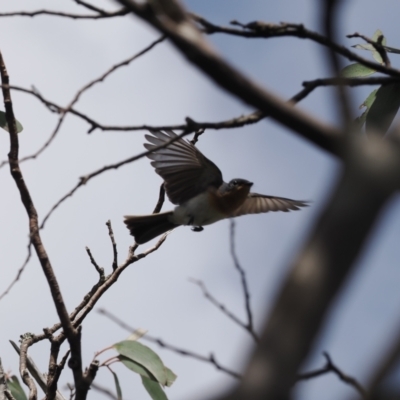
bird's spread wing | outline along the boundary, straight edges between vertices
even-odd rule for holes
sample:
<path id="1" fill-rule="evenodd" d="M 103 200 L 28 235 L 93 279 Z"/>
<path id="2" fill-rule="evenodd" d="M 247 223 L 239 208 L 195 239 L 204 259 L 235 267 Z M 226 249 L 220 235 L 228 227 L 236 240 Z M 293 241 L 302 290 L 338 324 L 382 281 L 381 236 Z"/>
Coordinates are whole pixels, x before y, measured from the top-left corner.
<path id="1" fill-rule="evenodd" d="M 181 204 L 209 188 L 207 187 L 213 186 L 217 188 L 223 183 L 222 174 L 218 167 L 211 161 L 204 156 L 197 148 L 187 141 L 183 139 L 179 139 L 166 147 L 149 154 L 147 157 L 154 161 L 151 162 L 157 173 L 164 179 L 166 192 L 171 202 L 175 204 Z M 151 131 L 151 135 L 144 135 L 149 143 L 143 144 L 147 150 L 151 150 L 166 143 L 177 136 L 174 132 L 168 130 L 164 131 Z"/>
<path id="2" fill-rule="evenodd" d="M 301 207 L 308 206 L 308 202 L 304 201 L 300 201 L 279 197 L 263 195 L 255 193 L 250 193 L 243 204 L 237 209 L 234 212 L 231 216 L 236 217 L 241 215 L 250 214 L 264 213 L 274 211 L 280 211 L 287 212 L 291 210 L 297 210 Z"/>

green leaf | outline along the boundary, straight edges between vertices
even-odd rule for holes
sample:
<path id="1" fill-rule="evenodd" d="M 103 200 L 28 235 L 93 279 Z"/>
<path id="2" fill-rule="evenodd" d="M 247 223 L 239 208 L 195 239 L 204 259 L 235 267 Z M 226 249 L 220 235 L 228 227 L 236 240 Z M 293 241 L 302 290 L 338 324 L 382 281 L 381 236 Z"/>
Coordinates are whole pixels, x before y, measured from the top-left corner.
<path id="1" fill-rule="evenodd" d="M 400 106 L 400 83 L 391 83 L 393 84 L 384 85 L 379 88 L 376 93 L 375 98 L 366 117 L 366 132 L 376 131 L 381 133 L 382 135 L 386 133 L 397 113 Z"/>
<path id="2" fill-rule="evenodd" d="M 372 40 L 376 42 L 377 42 L 379 37 L 382 36 L 381 45 L 384 46 L 386 45 L 386 39 L 383 35 L 382 31 L 378 29 L 378 30 L 375 31 L 372 37 Z M 379 52 L 374 48 L 372 55 L 373 57 L 378 63 L 383 64 L 383 59 Z"/>
<path id="3" fill-rule="evenodd" d="M 355 120 L 356 128 L 361 129 L 364 124 L 369 111 L 372 105 L 375 100 L 378 89 L 375 89 L 375 90 L 371 92 L 364 102 L 360 105 L 360 109 L 365 107 L 366 108 L 362 115 Z"/>
<path id="4" fill-rule="evenodd" d="M 357 63 L 354 63 L 344 67 L 340 73 L 340 77 L 351 78 L 364 77 L 369 76 L 375 73 L 377 71 L 361 64 Z"/>
<path id="5" fill-rule="evenodd" d="M 117 357 L 119 358 L 119 360 L 129 369 L 138 374 L 149 379 L 151 379 L 157 382 L 157 379 L 150 373 L 151 372 L 141 365 L 130 359 L 121 355 Z M 166 381 L 164 385 L 168 387 L 169 387 L 173 384 L 177 377 L 176 374 L 167 367 L 164 366 L 166 377 Z"/>
<path id="6" fill-rule="evenodd" d="M 113 371 L 110 370 L 110 371 L 113 375 L 116 388 L 117 395 L 117 399 L 120 400 L 122 400 L 122 391 L 120 386 L 119 381 L 117 374 Z"/>
<path id="7" fill-rule="evenodd" d="M 169 387 L 173 384 L 177 377 L 177 375 L 171 370 L 167 367 L 165 367 L 167 377 L 167 381 L 165 385 L 165 386 Z"/>
<path id="8" fill-rule="evenodd" d="M 155 352 L 148 347 L 140 343 L 135 341 L 126 340 L 121 342 L 114 344 L 114 348 L 118 351 L 119 354 L 124 356 L 128 358 L 147 369 L 156 379 L 158 382 L 164 386 L 167 382 L 167 377 L 165 367 L 160 358 Z"/>
<path id="9" fill-rule="evenodd" d="M 373 57 L 378 63 L 383 64 L 383 60 L 380 54 L 379 53 L 372 44 L 368 43 L 364 44 L 359 44 L 352 46 L 353 48 L 371 51 Z M 378 29 L 374 33 L 371 39 L 376 42 L 377 42 L 379 37 L 383 36 L 381 43 L 381 44 L 385 49 L 386 51 L 386 43 L 387 43 L 386 39 L 383 35 L 382 31 Z"/>
<path id="10" fill-rule="evenodd" d="M 16 400 L 27 400 L 27 397 L 20 384 L 18 379 L 14 374 L 8 382 L 7 380 L 7 384 L 9 389 Z"/>
<path id="11" fill-rule="evenodd" d="M 383 33 L 382 31 L 378 29 L 378 30 L 375 31 L 372 37 L 372 40 L 376 42 L 377 42 L 379 37 L 382 36 L 383 36 L 382 42 L 381 41 L 382 46 L 385 46 L 387 42 L 385 36 L 384 38 Z"/>
<path id="12" fill-rule="evenodd" d="M 153 400 L 168 400 L 168 399 L 165 393 L 161 387 L 159 383 L 147 378 L 142 376 L 142 381 L 143 385 Z"/>
<path id="13" fill-rule="evenodd" d="M 146 368 L 139 364 L 129 358 L 128 358 L 121 355 L 117 357 L 119 358 L 119 359 L 127 368 L 136 373 L 147 378 L 157 381 L 156 379 Z"/>
<path id="14" fill-rule="evenodd" d="M 8 132 L 8 124 L 7 124 L 5 112 L 1 111 L 0 112 L 0 128 L 2 128 Z M 16 119 L 16 123 L 17 133 L 20 133 L 23 129 L 23 127 L 21 123 L 17 120 Z"/>

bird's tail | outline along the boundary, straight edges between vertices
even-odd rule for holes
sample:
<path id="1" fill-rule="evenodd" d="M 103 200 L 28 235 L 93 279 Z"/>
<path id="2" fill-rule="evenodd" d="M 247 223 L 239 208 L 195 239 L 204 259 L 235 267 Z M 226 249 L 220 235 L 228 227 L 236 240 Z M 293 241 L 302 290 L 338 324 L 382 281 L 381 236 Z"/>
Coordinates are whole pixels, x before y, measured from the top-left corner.
<path id="1" fill-rule="evenodd" d="M 139 216 L 125 216 L 124 222 L 129 230 L 132 236 L 134 237 L 137 244 L 141 244 L 145 243 L 158 236 L 180 225 L 170 222 L 170 217 L 174 214 L 171 210 L 170 212 Z"/>

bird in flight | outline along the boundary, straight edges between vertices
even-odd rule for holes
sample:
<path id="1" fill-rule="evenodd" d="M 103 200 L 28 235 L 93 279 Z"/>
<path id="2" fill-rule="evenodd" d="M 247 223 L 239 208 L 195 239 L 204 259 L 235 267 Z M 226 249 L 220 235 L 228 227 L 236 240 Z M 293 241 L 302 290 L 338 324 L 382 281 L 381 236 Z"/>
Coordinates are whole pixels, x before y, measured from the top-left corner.
<path id="1" fill-rule="evenodd" d="M 192 225 L 194 231 L 202 231 L 204 225 L 208 225 L 223 219 L 249 214 L 265 213 L 272 211 L 282 211 L 297 210 L 308 205 L 305 201 L 292 200 L 287 198 L 251 193 L 250 189 L 253 183 L 243 179 L 233 179 L 228 183 L 224 182 L 221 171 L 212 161 L 207 158 L 191 143 L 181 138 L 162 148 L 155 150 L 159 146 L 165 145 L 177 136 L 172 130 L 150 131 L 151 135 L 144 135 L 148 142 L 143 145 L 148 150 L 154 151 L 146 156 L 152 160 L 151 163 L 157 174 L 163 178 L 165 191 L 170 201 L 177 206 L 171 211 L 155 214 L 137 216 L 133 215 L 126 216 L 124 221 L 137 244 L 142 244 L 170 230 L 182 225 Z"/>

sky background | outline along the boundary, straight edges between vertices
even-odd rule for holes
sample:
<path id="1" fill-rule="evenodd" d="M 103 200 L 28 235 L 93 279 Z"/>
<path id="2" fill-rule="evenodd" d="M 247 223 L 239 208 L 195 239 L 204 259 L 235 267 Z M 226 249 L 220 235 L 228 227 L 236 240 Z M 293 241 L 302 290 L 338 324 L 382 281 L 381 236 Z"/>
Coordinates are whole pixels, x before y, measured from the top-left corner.
<path id="1" fill-rule="evenodd" d="M 205 228 L 202 233 L 192 233 L 189 227 L 177 228 L 158 251 L 128 268 L 95 307 L 111 311 L 132 326 L 148 329 L 150 334 L 174 345 L 206 355 L 213 353 L 222 365 L 239 372 L 243 370 L 253 346 L 252 338 L 207 301 L 189 278 L 201 279 L 215 296 L 239 317 L 244 318 L 244 305 L 240 282 L 229 253 L 229 220 Z M 208 131 L 199 139 L 198 148 L 219 166 L 226 180 L 239 177 L 253 181 L 255 192 L 312 201 L 312 205 L 303 211 L 240 217 L 236 221 L 236 251 L 242 265 L 246 270 L 257 329 L 262 328 L 265 309 L 271 307 L 293 257 L 304 242 L 332 189 L 340 167 L 334 158 L 268 118 L 255 125 L 232 130 Z M 97 21 L 76 21 L 55 16 L 0 18 L 0 46 L 13 84 L 27 88 L 35 87 L 45 97 L 65 107 L 82 86 L 101 75 L 113 65 L 140 51 L 160 35 L 134 16 Z M 109 274 L 112 261 L 112 250 L 105 222 L 111 219 L 121 262 L 133 241 L 123 223 L 123 215 L 150 213 L 156 205 L 161 180 L 146 158 L 118 169 L 107 172 L 89 182 L 55 212 L 41 233 L 69 310 L 73 309 L 96 282 L 97 275 L 84 250 L 89 245 L 96 260 Z M 327 351 L 342 370 L 365 383 L 379 357 L 391 341 L 393 330 L 399 325 L 400 281 L 398 234 L 400 229 L 400 206 L 397 196 L 389 204 L 347 283 L 336 300 L 305 369 L 323 367 L 322 351 Z M 220 121 L 251 112 L 250 108 L 223 92 L 184 59 L 167 41 L 128 66 L 121 69 L 83 95 L 76 108 L 104 125 L 181 124 L 187 116 L 197 121 Z M 76 184 L 80 176 L 143 151 L 144 132 L 103 132 L 98 130 L 88 135 L 89 125 L 74 116 L 68 115 L 55 141 L 38 159 L 22 164 L 22 170 L 41 219 L 54 203 Z M 240 70 L 286 100 L 301 90 L 303 81 L 330 76 L 323 49 L 310 41 L 293 38 L 257 39 L 251 40 L 214 34 L 208 38 L 223 56 Z M 5 369 L 17 374 L 18 360 L 8 341 L 26 332 L 38 333 L 58 321 L 43 272 L 34 256 L 12 291 L 0 301 L 0 355 Z M 319 0 L 282 0 L 278 2 L 255 0 L 187 0 L 187 8 L 218 24 L 228 25 L 230 20 L 304 23 L 307 28 L 320 31 Z M 25 257 L 28 238 L 27 216 L 6 166 L 0 172 L 2 206 L 0 210 L 0 293 L 12 282 Z M 236 384 L 234 380 L 208 364 L 187 358 L 149 344 L 179 377 L 167 393 L 170 399 L 201 400 L 219 394 Z M 396 1 L 353 0 L 345 3 L 341 14 L 339 38 L 347 47 L 359 41 L 344 36 L 357 31 L 369 36 L 378 28 L 384 32 L 389 46 L 400 48 L 397 32 L 400 4 Z M 38 150 L 53 131 L 59 118 L 32 96 L 13 91 L 14 110 L 25 129 L 20 135 L 20 156 L 26 156 Z M 127 337 L 128 333 L 95 311 L 85 321 L 83 328 L 83 365 L 88 365 L 96 352 Z M 354 392 L 333 376 L 326 376 L 296 385 L 296 399 L 330 400 L 348 397 Z M 337 123 L 333 91 L 319 88 L 300 104 L 300 108 L 331 124 Z M 69 0 L 14 0 L 0 3 L 0 12 L 44 9 L 88 13 Z M 147 399 L 138 377 L 134 377 L 121 366 L 114 366 L 120 377 L 124 399 Z M 41 369 L 46 372 L 49 343 L 42 342 L 30 348 L 30 353 Z M 355 112 L 372 88 L 359 88 L 351 93 Z M 0 161 L 6 159 L 9 148 L 8 134 L 0 135 Z M 112 388 L 112 377 L 108 371 L 100 369 L 97 382 Z M 73 378 L 67 368 L 61 378 L 61 389 Z M 109 9 L 117 7 L 114 2 L 97 0 L 96 5 Z M 106 398 L 96 392 L 90 392 L 89 399 Z M 397 67 L 397 57 L 392 55 L 392 64 Z M 172 208 L 167 201 L 163 209 Z M 143 251 L 152 244 L 138 248 Z"/>

